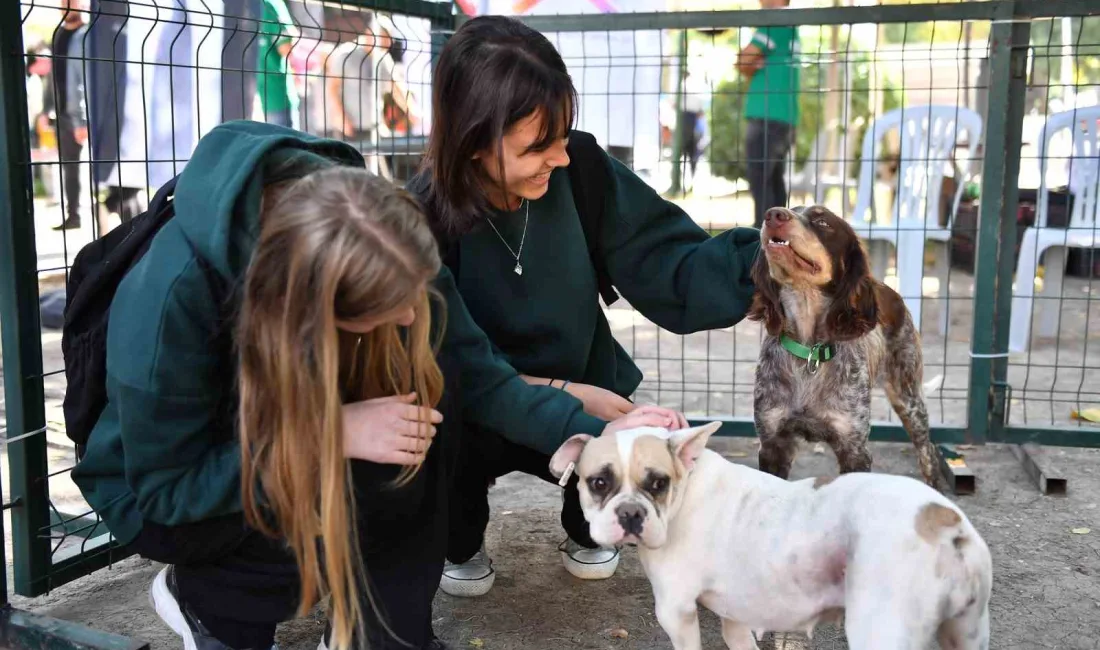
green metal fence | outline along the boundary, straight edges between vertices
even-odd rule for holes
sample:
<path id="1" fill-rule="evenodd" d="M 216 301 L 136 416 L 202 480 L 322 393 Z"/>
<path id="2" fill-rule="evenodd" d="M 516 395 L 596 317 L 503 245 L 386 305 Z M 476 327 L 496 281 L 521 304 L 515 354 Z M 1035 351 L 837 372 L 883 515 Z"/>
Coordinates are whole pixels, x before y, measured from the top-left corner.
<path id="1" fill-rule="evenodd" d="M 615 96 L 614 81 L 647 64 L 610 62 L 604 47 L 569 42 L 564 34 L 615 34 L 665 30 L 668 78 L 681 79 L 693 51 L 706 61 L 715 57 L 720 42 L 743 44 L 754 28 L 793 25 L 814 45 L 801 51 L 803 84 L 797 152 L 786 164 L 790 182 L 815 165 L 832 166 L 838 178 L 812 179 L 789 198 L 792 204 L 820 199 L 847 217 L 857 207 L 862 136 L 890 108 L 920 116 L 923 104 L 947 105 L 959 116 L 969 107 L 981 118 L 982 138 L 948 163 L 971 157 L 968 173 L 946 177 L 964 190 L 958 208 L 949 202 L 940 224 L 906 224 L 890 216 L 890 178 L 872 187 L 870 203 L 879 220 L 867 233 L 872 254 L 912 307 L 919 306 L 928 396 L 936 440 L 947 442 L 1041 442 L 1046 444 L 1096 446 L 1100 431 L 1073 416 L 1100 400 L 1095 251 L 1076 248 L 1071 278 L 1062 283 L 1059 265 L 1047 263 L 1045 280 L 1057 290 L 1037 297 L 1025 316 L 1061 315 L 1055 331 L 1027 338 L 1022 350 L 1009 351 L 1012 304 L 1023 299 L 1016 259 L 1038 245 L 1024 238 L 1016 255 L 1020 188 L 1038 190 L 1037 169 L 1045 159 L 1052 171 L 1082 172 L 1081 201 L 1095 194 L 1095 147 L 1041 154 L 1036 128 L 1055 116 L 1055 104 L 1078 97 L 1077 123 L 1089 119 L 1098 100 L 1095 70 L 1100 52 L 1100 9 L 1087 2 L 978 2 L 761 11 L 526 17 L 526 23 L 554 36 L 575 75 L 609 73 L 611 88 L 587 92 Z M 674 337 L 617 305 L 611 320 L 647 373 L 640 395 L 703 417 L 730 416 L 724 434 L 754 435 L 751 417 L 752 374 L 761 328 L 748 322 L 726 331 Z M 709 163 L 712 173 L 740 180 L 745 159 L 743 133 L 734 127 L 747 91 L 735 80 L 706 80 L 704 91 L 712 100 L 704 113 L 712 137 L 699 165 Z M 717 230 L 750 221 L 751 204 L 687 196 L 681 202 L 692 216 Z M 655 170 L 663 188 L 675 195 L 683 187 L 680 145 L 684 119 L 671 118 L 665 128 L 672 136 L 658 165 L 633 164 Z M 881 393 L 875 399 L 873 439 L 901 441 L 908 439 Z M 1063 209 L 1060 246 L 1096 237 L 1095 216 L 1069 225 Z M 905 265 L 885 238 L 915 236 L 923 241 L 917 266 Z M 1059 77 L 1058 61 L 1066 56 L 1056 37 L 1068 17 L 1072 22 L 1069 40 L 1075 78 Z M 822 132 L 846 129 L 847 147 L 826 152 L 814 148 Z M 664 88 L 675 116 L 693 90 L 672 82 Z M 937 164 L 932 151 L 920 150 L 906 156 L 920 167 Z M 859 42 L 857 31 L 869 23 L 877 25 L 874 43 Z M 879 97 L 878 106 L 855 107 L 859 93 Z M 871 148 L 880 166 L 899 153 Z M 1065 193 L 1050 200 L 1050 226 L 1055 226 L 1055 215 Z M 905 273 L 921 280 L 915 292 L 904 289 Z M 831 98 L 850 99 L 830 117 L 828 105 Z M 603 122 L 625 119 L 621 110 L 608 109 Z M 1026 149 L 1020 149 L 1024 124 L 1031 127 Z M 937 273 L 926 273 L 925 256 L 933 260 Z M 1021 161 L 1035 168 L 1021 175 Z M 929 291 L 927 280 L 942 286 Z M 830 79 L 829 67 L 841 68 Z"/>
<path id="2" fill-rule="evenodd" d="M 929 102 L 979 114 L 983 136 L 955 146 L 945 186 L 928 196 L 947 203 L 942 230 L 920 223 L 918 265 L 881 239 L 914 237 L 891 213 L 891 195 L 904 158 L 889 137 L 871 149 L 878 179 L 868 187 L 877 218 L 868 243 L 882 277 L 899 288 L 918 274 L 917 290 L 901 292 L 919 310 L 934 438 L 943 442 L 1015 442 L 1099 446 L 1100 430 L 1069 415 L 1100 403 L 1100 283 L 1080 268 L 1093 252 L 1045 258 L 1043 284 L 1060 286 L 1033 299 L 1038 323 L 1023 352 L 1008 354 L 1013 304 L 1027 305 L 1015 272 L 1020 189 L 1046 159 L 1074 173 L 1097 155 L 1068 153 L 1064 142 L 1040 156 L 1034 129 L 1074 100 L 1082 112 L 1100 88 L 1100 9 L 1087 0 L 995 0 L 980 2 L 780 10 L 524 16 L 559 46 L 581 93 L 580 123 L 648 182 L 713 231 L 752 222 L 746 186 L 742 109 L 747 88 L 736 74 L 714 74 L 757 27 L 797 26 L 803 43 L 796 148 L 784 165 L 792 205 L 817 199 L 848 216 L 859 201 L 862 134 L 895 107 L 905 113 Z M 198 134 L 232 117 L 280 118 L 255 98 L 263 46 L 277 51 L 278 20 L 259 14 L 260 0 L 192 2 L 91 0 L 82 51 L 28 53 L 36 38 L 48 42 L 62 23 L 58 0 L 20 0 L 0 7 L 0 196 L 11 198 L 0 204 L 0 300 L 15 592 L 33 596 L 122 557 L 67 476 L 78 454 L 65 436 L 59 404 L 65 390 L 58 329 L 47 326 L 39 300 L 59 287 L 79 247 L 140 208 L 150 191 L 184 164 Z M 425 111 L 410 133 L 344 129 L 333 108 L 357 81 L 382 105 L 378 81 L 391 63 L 367 58 L 348 69 L 347 46 L 365 33 L 377 9 L 377 27 L 404 44 L 405 87 L 426 111 L 430 99 L 430 63 L 455 25 L 466 19 L 446 3 L 413 0 L 320 2 L 289 0 L 288 14 L 295 27 L 287 51 L 299 106 L 295 120 L 299 129 L 354 141 L 368 155 L 372 168 L 401 182 L 416 167 L 430 123 Z M 614 332 L 646 373 L 637 398 L 683 409 L 694 419 L 724 419 L 726 435 L 752 435 L 752 374 L 762 334 L 756 323 L 681 337 L 660 330 L 626 304 L 606 309 Z M 83 71 L 86 82 L 76 95 L 91 125 L 87 144 L 75 157 L 50 154 L 50 127 L 33 130 L 27 88 L 41 59 Z M 875 394 L 873 438 L 907 440 L 882 395 Z M 70 171 L 79 175 L 81 228 L 54 230 L 69 211 L 63 180 Z M 697 109 L 707 133 L 700 142 L 683 114 Z M 928 150 L 907 155 L 926 170 L 941 163 Z M 1062 230 L 1096 237 L 1097 223 Z M 1054 225 L 1057 200 L 1043 209 Z M 1043 318 L 1058 313 L 1052 335 Z"/>

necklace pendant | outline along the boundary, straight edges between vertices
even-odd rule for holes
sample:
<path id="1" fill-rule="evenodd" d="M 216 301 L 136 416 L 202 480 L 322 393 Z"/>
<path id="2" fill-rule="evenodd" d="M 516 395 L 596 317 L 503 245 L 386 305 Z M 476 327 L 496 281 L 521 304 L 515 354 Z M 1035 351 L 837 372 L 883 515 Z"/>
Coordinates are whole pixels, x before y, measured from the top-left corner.
<path id="1" fill-rule="evenodd" d="M 521 264 L 517 261 L 516 265 L 514 268 L 515 275 L 516 274 L 521 276 L 523 273 L 523 268 Z"/>

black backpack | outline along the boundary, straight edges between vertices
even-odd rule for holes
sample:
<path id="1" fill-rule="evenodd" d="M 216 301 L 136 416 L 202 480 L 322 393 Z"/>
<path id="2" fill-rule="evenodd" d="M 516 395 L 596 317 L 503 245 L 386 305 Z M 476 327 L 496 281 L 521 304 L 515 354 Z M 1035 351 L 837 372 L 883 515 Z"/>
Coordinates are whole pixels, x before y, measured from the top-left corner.
<path id="1" fill-rule="evenodd" d="M 160 188 L 151 201 L 147 210 L 86 245 L 78 253 L 70 270 L 67 284 L 65 314 L 61 343 L 67 383 L 63 407 L 67 435 L 80 449 L 85 445 L 107 402 L 106 387 L 106 354 L 107 330 L 110 308 L 117 289 L 124 276 L 146 253 L 155 235 L 175 214 L 171 198 L 177 182 L 178 175 Z"/>
<path id="2" fill-rule="evenodd" d="M 610 170 L 604 163 L 604 153 L 593 135 L 582 131 L 571 131 L 567 148 L 570 163 L 566 168 L 569 177 L 575 205 L 581 222 L 590 258 L 596 273 L 599 292 L 606 305 L 610 306 L 619 299 L 607 269 L 603 253 L 599 246 L 599 232 L 604 219 L 606 191 L 611 182 Z M 459 254 L 458 242 L 443 235 L 437 235 L 445 262 L 457 279 Z"/>

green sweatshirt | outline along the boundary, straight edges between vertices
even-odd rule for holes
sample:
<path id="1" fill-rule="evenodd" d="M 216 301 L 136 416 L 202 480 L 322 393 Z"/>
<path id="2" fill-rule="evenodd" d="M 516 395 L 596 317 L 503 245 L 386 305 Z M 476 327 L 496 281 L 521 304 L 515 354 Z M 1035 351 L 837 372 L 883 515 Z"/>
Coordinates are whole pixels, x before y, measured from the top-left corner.
<path id="1" fill-rule="evenodd" d="M 596 385 L 628 398 L 641 382 L 642 374 L 613 336 L 599 301 L 597 281 L 565 168 L 552 172 L 547 193 L 540 199 L 512 213 L 490 215 L 496 231 L 485 221 L 458 240 L 457 269 L 453 269 L 458 289 L 472 317 L 508 361 L 521 373 Z M 665 200 L 623 164 L 601 152 L 611 172 L 599 242 L 612 280 L 620 295 L 643 315 L 666 330 L 680 334 L 733 326 L 745 317 L 755 291 L 749 272 L 759 250 L 759 230 L 739 227 L 712 237 L 677 206 Z M 431 181 L 426 174 L 410 180 L 409 188 L 424 199 Z M 515 274 L 516 259 L 509 250 L 517 251 L 522 238 L 522 275 Z"/>
<path id="2" fill-rule="evenodd" d="M 339 164 L 363 166 L 361 155 L 350 146 L 267 124 L 239 120 L 218 126 L 201 140 L 179 180 L 174 199 L 176 216 L 159 231 L 145 257 L 125 276 L 112 303 L 107 342 L 107 407 L 91 434 L 85 455 L 71 474 L 74 481 L 120 543 L 131 542 L 146 521 L 173 526 L 240 511 L 240 447 L 236 432 L 235 362 L 231 322 L 222 314 L 234 312 L 233 305 L 219 308 L 210 274 L 233 287 L 242 281 L 258 232 L 259 198 L 263 185 L 290 161 L 327 159 Z M 471 319 L 457 293 L 450 273 L 445 268 L 435 282 L 448 307 L 444 346 L 462 368 L 464 418 L 502 432 L 515 441 L 551 453 L 565 438 L 576 433 L 598 433 L 606 423 L 582 413 L 580 401 L 556 389 L 526 385 L 511 367 L 494 356 L 489 340 Z"/>

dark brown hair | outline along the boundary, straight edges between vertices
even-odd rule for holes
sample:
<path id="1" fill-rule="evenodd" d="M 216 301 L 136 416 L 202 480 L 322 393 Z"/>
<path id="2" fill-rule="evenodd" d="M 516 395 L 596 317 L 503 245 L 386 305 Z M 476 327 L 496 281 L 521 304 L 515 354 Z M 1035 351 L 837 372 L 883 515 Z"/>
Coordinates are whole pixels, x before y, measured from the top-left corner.
<path id="1" fill-rule="evenodd" d="M 479 152 L 494 146 L 502 159 L 502 140 L 506 132 L 519 121 L 540 110 L 546 116 L 543 132 L 532 150 L 546 149 L 571 131 L 576 115 L 576 91 L 561 56 L 545 36 L 515 19 L 499 16 L 482 16 L 470 20 L 460 27 L 444 48 L 433 73 L 432 126 L 424 167 L 430 175 L 424 198 L 433 229 L 446 237 L 465 234 L 491 207 L 488 193 L 497 190 L 482 167 L 472 159 Z"/>

